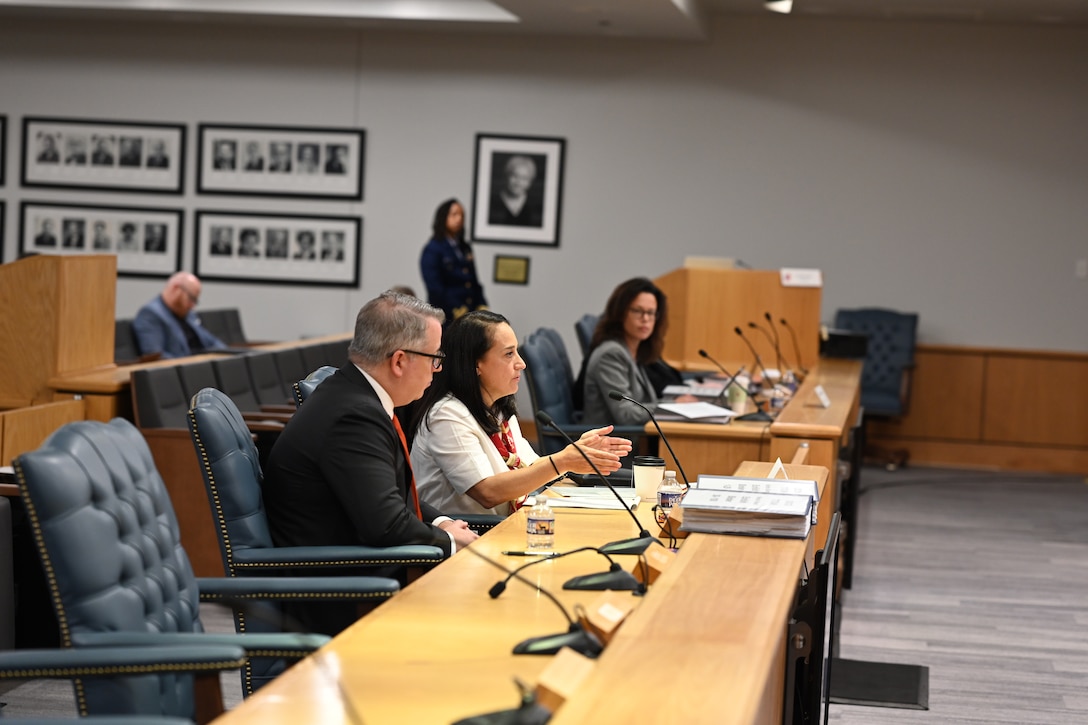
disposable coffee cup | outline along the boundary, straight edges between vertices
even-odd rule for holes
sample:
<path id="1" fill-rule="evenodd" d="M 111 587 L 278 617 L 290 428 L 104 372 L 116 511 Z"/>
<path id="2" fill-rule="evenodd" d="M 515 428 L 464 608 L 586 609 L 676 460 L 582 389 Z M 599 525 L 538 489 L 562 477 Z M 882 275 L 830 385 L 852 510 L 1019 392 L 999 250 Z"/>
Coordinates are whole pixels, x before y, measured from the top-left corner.
<path id="1" fill-rule="evenodd" d="M 655 456 L 636 456 L 633 460 L 633 475 L 636 492 L 642 501 L 656 501 L 657 490 L 664 476 L 665 463 L 663 458 Z"/>

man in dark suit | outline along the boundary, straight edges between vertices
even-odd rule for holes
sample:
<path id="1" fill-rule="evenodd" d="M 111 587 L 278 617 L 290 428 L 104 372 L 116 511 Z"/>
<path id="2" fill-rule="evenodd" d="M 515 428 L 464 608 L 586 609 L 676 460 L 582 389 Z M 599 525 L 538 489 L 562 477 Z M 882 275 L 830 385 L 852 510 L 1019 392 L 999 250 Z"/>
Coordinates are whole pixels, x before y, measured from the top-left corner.
<path id="1" fill-rule="evenodd" d="M 407 452 L 393 414 L 395 408 L 421 398 L 440 362 L 442 312 L 417 299 L 388 291 L 365 305 L 358 314 L 346 365 L 324 380 L 292 417 L 274 445 L 265 468 L 264 501 L 273 539 L 277 546 L 321 546 L 352 545 L 385 546 L 417 544 L 438 546 L 448 554 L 478 538 L 464 521 L 451 519 L 418 498 Z M 307 605 L 294 613 L 311 631 L 335 633 L 356 619 L 355 607 L 339 605 Z"/>

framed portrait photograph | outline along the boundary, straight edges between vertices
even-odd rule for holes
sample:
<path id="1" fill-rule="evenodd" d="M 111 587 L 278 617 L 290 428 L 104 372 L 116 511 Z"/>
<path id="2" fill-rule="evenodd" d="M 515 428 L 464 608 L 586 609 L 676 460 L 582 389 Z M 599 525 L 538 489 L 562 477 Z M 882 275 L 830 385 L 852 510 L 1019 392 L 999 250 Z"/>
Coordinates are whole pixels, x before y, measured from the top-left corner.
<path id="1" fill-rule="evenodd" d="M 473 241 L 558 246 L 559 237 L 565 140 L 560 138 L 524 137 L 484 134 L 477 134 L 471 232 Z"/>
<path id="2" fill-rule="evenodd" d="M 199 124 L 198 129 L 198 145 L 197 192 L 205 194 L 222 194 L 361 200 L 363 196 L 365 145 L 365 129 L 317 128 Z"/>
<path id="3" fill-rule="evenodd" d="M 529 280 L 529 274 L 530 258 L 525 256 L 496 255 L 494 259 L 493 274 L 493 281 L 497 283 L 527 285 Z"/>
<path id="4" fill-rule="evenodd" d="M 19 253 L 60 254 L 116 254 L 119 275 L 146 277 L 167 277 L 180 269 L 183 214 L 181 209 L 162 209 L 24 201 L 20 208 Z"/>
<path id="5" fill-rule="evenodd" d="M 186 127 L 180 124 L 28 117 L 22 119 L 21 182 L 26 187 L 51 187 L 89 190 L 181 194 L 183 190 Z"/>
<path id="6" fill-rule="evenodd" d="M 311 285 L 358 288 L 360 282 L 362 233 L 361 218 L 354 216 L 323 216 L 211 211 L 197 211 L 195 217 L 194 273 L 201 278 L 227 281 Z"/>

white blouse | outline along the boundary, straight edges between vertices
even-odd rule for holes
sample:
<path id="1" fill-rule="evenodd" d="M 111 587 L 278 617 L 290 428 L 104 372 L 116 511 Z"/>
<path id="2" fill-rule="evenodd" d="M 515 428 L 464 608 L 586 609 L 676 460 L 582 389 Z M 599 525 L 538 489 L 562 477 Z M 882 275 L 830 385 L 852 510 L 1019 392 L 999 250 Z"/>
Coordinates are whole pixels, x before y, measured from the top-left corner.
<path id="1" fill-rule="evenodd" d="M 487 509 L 465 493 L 483 479 L 509 470 L 493 442 L 472 416 L 465 405 L 451 394 L 442 399 L 431 408 L 416 434 L 411 451 L 412 465 L 420 498 L 446 514 L 464 513 L 509 515 L 512 509 L 508 502 Z M 507 421 L 518 456 L 526 467 L 540 458 L 522 435 L 516 416 Z"/>

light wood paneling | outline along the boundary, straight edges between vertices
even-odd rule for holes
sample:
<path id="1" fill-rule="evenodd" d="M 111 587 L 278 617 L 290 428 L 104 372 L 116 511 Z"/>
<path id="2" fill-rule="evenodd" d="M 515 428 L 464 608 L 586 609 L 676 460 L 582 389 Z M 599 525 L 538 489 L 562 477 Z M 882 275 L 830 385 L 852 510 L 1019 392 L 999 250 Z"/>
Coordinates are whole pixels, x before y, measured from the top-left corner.
<path id="1" fill-rule="evenodd" d="M 116 257 L 112 255 L 87 255 L 71 256 L 37 255 L 0 266 L 0 338 L 5 342 L 0 348 L 0 403 L 5 407 L 18 407 L 52 401 L 52 396 L 47 381 L 54 376 L 112 363 L 116 288 Z"/>
<path id="2" fill-rule="evenodd" d="M 1023 443 L 1061 446 L 1088 447 L 1088 355 L 1082 360 L 1064 360 L 996 356 L 989 358 L 985 390 L 984 440 L 1002 443 Z"/>
<path id="3" fill-rule="evenodd" d="M 897 422 L 872 421 L 867 434 L 870 442 L 882 447 L 909 451 L 911 461 L 924 464 L 999 467 L 1008 469 L 1059 472 L 1088 472 L 1088 388 L 1088 355 L 1059 352 L 919 345 L 909 413 Z"/>
<path id="4" fill-rule="evenodd" d="M 12 410 L 0 412 L 0 465 L 11 466 L 12 459 L 22 453 L 36 449 L 53 432 L 66 423 L 85 419 L 85 407 L 83 402 L 74 400 L 48 403 Z"/>
<path id="5" fill-rule="evenodd" d="M 768 328 L 764 313 L 771 313 L 786 361 L 793 365 L 798 364 L 789 333 L 778 322 L 784 317 L 795 330 L 803 367 L 814 367 L 818 354 L 821 295 L 821 288 L 782 287 L 777 270 L 733 270 L 682 268 L 663 275 L 654 281 L 668 297 L 670 323 L 663 356 L 687 369 L 706 369 L 712 366 L 697 353 L 702 348 L 719 361 L 745 360 L 750 368 L 753 358 L 745 343 L 733 331 L 739 326 L 759 353 L 768 368 L 776 365 L 775 349 L 764 334 L 748 327 L 749 321 Z"/>
<path id="6" fill-rule="evenodd" d="M 946 440 L 978 441 L 982 436 L 983 385 L 986 378 L 986 356 L 972 352 L 948 352 L 937 350 L 919 349 L 916 354 L 916 366 L 913 372 L 910 403 L 907 416 L 895 421 L 873 421 L 872 432 L 879 436 L 920 436 L 940 438 Z"/>

